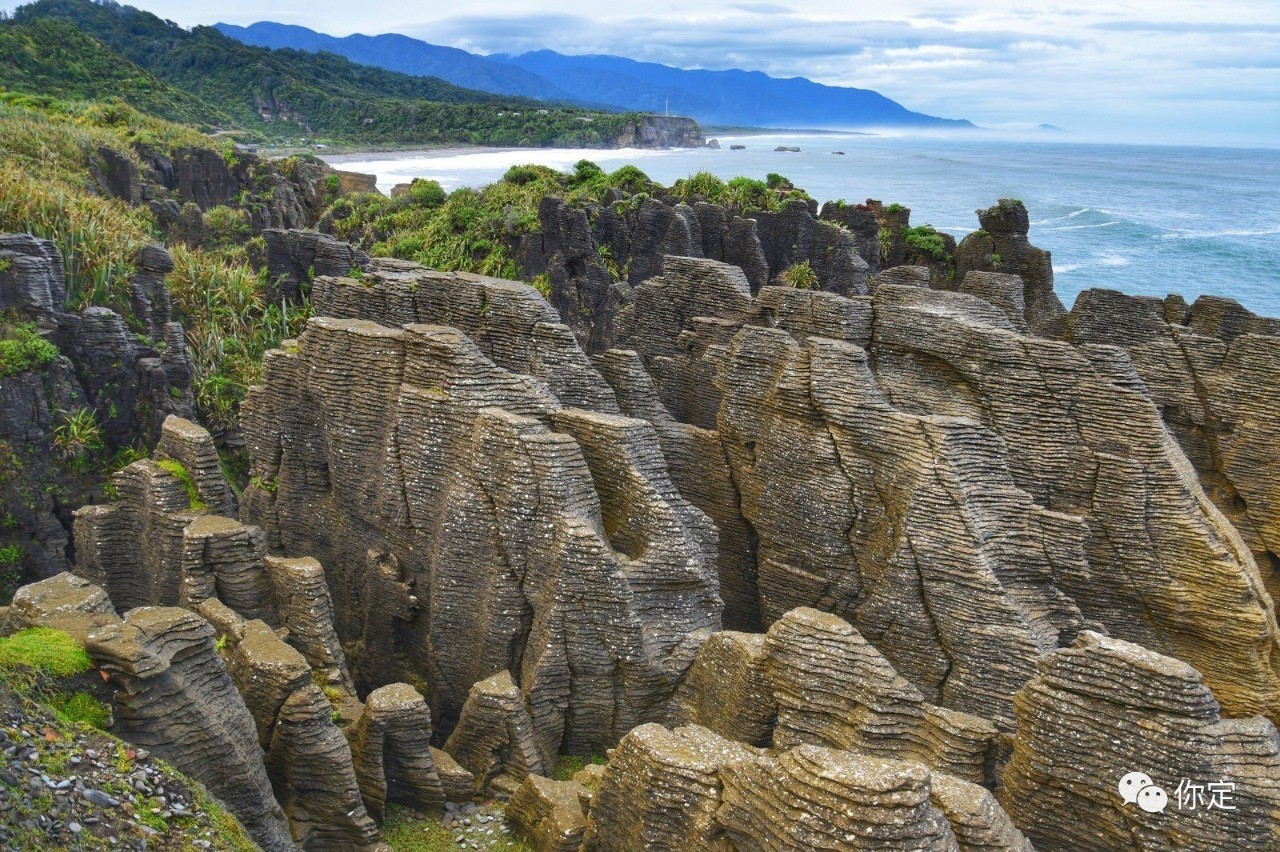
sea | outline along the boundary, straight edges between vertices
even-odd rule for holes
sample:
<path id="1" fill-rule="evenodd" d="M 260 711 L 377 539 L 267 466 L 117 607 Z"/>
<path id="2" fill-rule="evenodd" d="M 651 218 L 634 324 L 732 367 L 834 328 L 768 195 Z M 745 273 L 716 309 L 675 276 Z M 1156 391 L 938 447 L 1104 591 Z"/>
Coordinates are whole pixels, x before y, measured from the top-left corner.
<path id="1" fill-rule="evenodd" d="M 852 203 L 871 198 L 910 207 L 912 225 L 929 224 L 958 238 L 979 227 L 975 211 L 1004 198 L 1021 198 L 1031 214 L 1031 243 L 1052 252 L 1057 292 L 1068 308 L 1081 291 L 1102 287 L 1142 295 L 1180 294 L 1191 301 L 1203 293 L 1226 296 L 1263 315 L 1280 316 L 1280 150 L 1102 144 L 1067 141 L 1003 141 L 946 137 L 780 133 L 772 135 L 719 136 L 720 149 L 635 150 L 497 149 L 353 155 L 328 158 L 341 168 L 375 174 L 382 191 L 417 177 L 438 180 L 445 189 L 490 184 L 514 164 L 537 163 L 564 170 L 586 157 L 610 171 L 630 162 L 664 185 L 705 169 L 725 179 L 740 175 L 762 179 L 769 173 L 780 173 L 821 201 L 840 198 Z M 799 153 L 775 151 L 778 146 L 799 147 Z"/>

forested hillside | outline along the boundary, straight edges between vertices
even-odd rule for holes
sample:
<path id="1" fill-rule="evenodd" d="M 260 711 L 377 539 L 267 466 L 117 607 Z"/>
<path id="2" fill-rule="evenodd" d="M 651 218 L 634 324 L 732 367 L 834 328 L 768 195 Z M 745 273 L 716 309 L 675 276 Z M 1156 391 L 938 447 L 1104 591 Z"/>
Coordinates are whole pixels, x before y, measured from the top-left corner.
<path id="1" fill-rule="evenodd" d="M 205 124 L 232 124 L 266 138 L 316 137 L 339 142 L 372 145 L 400 145 L 453 143 L 533 146 L 610 147 L 636 123 L 635 115 L 601 112 L 464 89 L 431 77 L 416 77 L 354 63 L 335 55 L 251 47 L 204 26 L 187 31 L 150 13 L 114 3 L 85 0 L 42 0 L 22 7 L 0 29 L 4 46 L 1 83 L 10 90 L 63 97 L 92 98 L 115 96 L 152 115 Z"/>

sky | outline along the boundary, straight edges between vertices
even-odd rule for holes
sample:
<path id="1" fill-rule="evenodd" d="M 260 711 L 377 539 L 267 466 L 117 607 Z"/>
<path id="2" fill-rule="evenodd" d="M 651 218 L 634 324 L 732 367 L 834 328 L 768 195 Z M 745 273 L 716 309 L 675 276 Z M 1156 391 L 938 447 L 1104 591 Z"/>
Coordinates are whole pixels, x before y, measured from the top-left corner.
<path id="1" fill-rule="evenodd" d="M 1004 129 L 1050 122 L 1091 140 L 1280 146 L 1280 2 L 1276 0 L 1133 0 L 1020 3 L 925 0 L 722 2 L 559 0 L 467 0 L 466 4 L 399 0 L 366 0 L 354 8 L 348 0 L 276 3 L 259 0 L 131 0 L 133 4 L 185 26 L 223 22 L 246 25 L 263 19 L 301 25 L 334 35 L 395 32 L 480 53 L 517 53 L 546 47 L 567 54 L 608 53 L 688 68 L 760 70 L 775 76 L 803 76 L 821 83 L 873 89 L 915 110 Z"/>

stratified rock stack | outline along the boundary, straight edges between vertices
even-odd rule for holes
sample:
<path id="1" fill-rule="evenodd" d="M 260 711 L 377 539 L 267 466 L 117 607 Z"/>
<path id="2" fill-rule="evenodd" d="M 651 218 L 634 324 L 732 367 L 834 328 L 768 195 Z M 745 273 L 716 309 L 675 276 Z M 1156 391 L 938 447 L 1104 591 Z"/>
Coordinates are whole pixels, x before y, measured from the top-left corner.
<path id="1" fill-rule="evenodd" d="M 776 757 L 744 761 L 724 767 L 723 803 L 716 815 L 733 847 L 744 852 L 799 852 L 816 849 L 907 849 L 952 852 L 961 850 L 945 815 L 930 802 L 930 772 L 921 764 L 865 757 L 815 746 L 801 746 Z M 801 812 L 809 818 L 795 820 L 790 814 Z"/>
<path id="2" fill-rule="evenodd" d="M 777 724 L 772 737 L 772 746 L 780 751 L 804 744 L 820 745 L 876 757 L 915 761 L 971 782 L 988 783 L 996 742 L 996 726 L 981 718 L 931 705 L 850 625 L 837 617 L 804 607 L 790 612 L 771 626 L 765 640 L 766 673 L 777 707 Z"/>
<path id="3" fill-rule="evenodd" d="M 284 815 L 273 797 L 255 734 L 254 722 L 215 651 L 212 628 L 195 613 L 175 608 L 142 607 L 131 610 L 123 620 L 105 611 L 106 598 L 99 589 L 66 574 L 23 588 L 13 607 L 22 620 L 15 626 L 38 625 L 66 630 L 79 638 L 116 690 L 113 732 L 136 745 L 147 749 L 203 783 L 237 817 L 257 843 L 269 852 L 295 850 Z"/>
<path id="4" fill-rule="evenodd" d="M 517 827 L 537 852 L 577 852 L 581 847 L 586 827 L 586 817 L 581 801 L 590 795 L 583 786 L 573 781 L 558 781 L 534 775 L 526 777 L 509 801 L 506 810 L 507 819 Z"/>
<path id="5" fill-rule="evenodd" d="M 1280 590 L 1274 566 L 1280 562 L 1280 457 L 1273 451 L 1280 437 L 1273 414 L 1280 401 L 1280 321 L 1257 317 L 1230 300 L 1201 296 L 1189 310 L 1180 300 L 1133 296 L 1105 290 L 1088 290 L 1078 297 L 1066 322 L 1066 339 L 1078 345 L 1097 344 L 1123 347 L 1169 429 L 1196 470 L 1207 494 L 1240 532 L 1258 562 L 1273 598 Z"/>
<path id="6" fill-rule="evenodd" d="M 865 247 L 848 230 L 815 218 L 816 204 L 800 199 L 792 199 L 778 212 L 754 212 L 763 250 L 772 275 L 776 277 L 796 264 L 807 263 L 817 279 L 817 289 L 846 296 L 865 295 L 868 291 L 868 279 L 872 269 L 859 253 Z"/>
<path id="7" fill-rule="evenodd" d="M 725 738 L 760 747 L 769 745 L 777 715 L 777 705 L 766 669 L 769 664 L 764 635 L 727 631 L 713 633 L 700 648 L 681 686 L 676 721 L 700 725 Z"/>
<path id="8" fill-rule="evenodd" d="M 389 801 L 430 812 L 439 812 L 445 804 L 445 793 L 429 744 L 432 728 L 430 711 L 421 695 L 408 684 L 391 684 L 373 691 L 367 697 L 363 713 L 350 735 L 359 785 L 366 807 L 373 818 L 381 822 L 385 815 L 385 804 Z"/>
<path id="9" fill-rule="evenodd" d="M 193 421 L 170 415 L 163 423 L 155 454 L 157 460 L 171 459 L 178 462 L 191 479 L 195 492 L 195 498 L 213 513 L 232 517 L 235 513 L 234 498 L 223 474 L 217 448 L 210 434 Z"/>
<path id="10" fill-rule="evenodd" d="M 380 261 L 359 282 L 320 278 L 314 287 L 319 310 L 380 320 L 315 318 L 295 347 L 268 355 L 263 386 L 252 390 L 243 411 L 256 481 L 245 493 L 242 514 L 266 528 L 268 542 L 290 555 L 314 555 L 326 569 L 341 638 L 352 645 L 352 672 L 363 689 L 393 680 L 426 681 L 433 716 L 451 729 L 473 684 L 506 669 L 521 689 L 544 761 L 561 751 L 600 752 L 641 721 L 665 718 L 677 680 L 703 638 L 719 626 L 713 526 L 673 487 L 654 428 L 644 421 L 618 417 L 616 397 L 564 327 L 530 287 Z M 395 608 L 394 617 L 368 617 L 383 606 Z M 452 322 L 457 328 L 414 323 L 424 319 Z M 362 682 L 370 667 L 377 667 L 377 681 Z"/>
<path id="11" fill-rule="evenodd" d="M 253 716 L 276 794 L 289 817 L 293 834 L 302 848 L 309 850 L 368 849 L 380 845 L 377 828 L 365 809 L 357 782 L 350 746 L 331 718 L 333 707 L 313 680 L 308 662 L 261 621 L 249 621 L 237 643 L 229 666 L 232 678 Z"/>
<path id="12" fill-rule="evenodd" d="M 1262 717 L 1222 719 L 1219 704 L 1190 665 L 1123 641 L 1085 631 L 1072 647 L 1059 650 L 1045 659 L 1040 672 L 1017 696 L 1018 730 L 1003 778 L 1002 803 L 1040 850 L 1185 849 L 1271 850 L 1280 846 L 1280 739 L 1273 724 Z M 1169 797 L 1166 808 L 1148 810 L 1122 796 L 1121 779 L 1133 772 L 1142 773 Z"/>
<path id="13" fill-rule="evenodd" d="M 723 829 L 715 819 L 721 800 L 720 769 L 726 764 L 753 756 L 755 750 L 693 725 L 672 731 L 655 723 L 634 728 L 618 745 L 605 771 L 591 807 L 583 847 L 600 852 L 628 852 L 639 849 L 668 850 L 710 850 L 724 847 Z"/>
<path id="14" fill-rule="evenodd" d="M 1029 214 L 1022 202 L 1015 199 L 1000 199 L 998 203 L 987 209 L 976 211 L 982 229 L 967 236 L 957 249 L 955 257 L 955 279 L 962 282 L 971 270 L 989 271 L 1019 275 L 1023 282 L 1023 300 L 1028 324 L 1035 333 L 1047 336 L 1060 336 L 1066 311 L 1053 289 L 1053 272 L 1050 252 L 1030 245 L 1027 234 L 1030 228 Z"/>
<path id="15" fill-rule="evenodd" d="M 1028 844 L 987 790 L 930 770 L 919 763 L 884 759 L 809 744 L 772 754 L 727 740 L 697 725 L 670 730 L 657 725 L 643 725 L 624 737 L 605 768 L 588 814 L 583 850 L 796 850 L 1013 850 L 1031 852 Z"/>
<path id="16" fill-rule="evenodd" d="M 266 243 L 268 283 L 267 298 L 271 303 L 279 303 L 282 299 L 296 304 L 316 276 L 342 276 L 370 262 L 368 255 L 348 243 L 315 231 L 268 228 L 261 232 Z"/>
<path id="17" fill-rule="evenodd" d="M 104 458 L 130 447 L 154 444 L 166 415 L 193 416 L 192 388 L 193 367 L 181 325 L 170 321 L 168 295 L 163 286 L 163 271 L 172 267 L 172 259 L 158 245 L 144 248 L 137 259 L 138 271 L 130 283 L 138 299 L 136 320 L 147 334 L 136 334 L 123 317 L 106 307 L 91 307 L 74 314 L 68 310 L 63 258 L 55 243 L 26 234 L 0 234 L 0 334 L 32 335 L 57 348 L 53 358 L 27 364 L 24 356 L 8 367 L 22 366 L 21 371 L 0 377 L 0 456 L 6 475 L 0 476 L 0 549 L 20 554 L 16 565 L 24 579 L 45 578 L 70 568 L 71 511 L 93 500 L 101 484 L 82 465 L 96 452 Z M 69 441 L 61 437 L 73 417 L 77 425 Z M 6 572 L 14 570 L 14 562 L 7 560 Z"/>
<path id="18" fill-rule="evenodd" d="M 533 722 L 525 708 L 523 696 L 508 672 L 503 671 L 473 686 L 452 733 L 445 745 L 445 750 L 463 767 L 473 774 L 477 795 L 491 791 L 509 795 L 524 778 L 530 774 L 547 775 L 547 769 L 535 739 Z"/>

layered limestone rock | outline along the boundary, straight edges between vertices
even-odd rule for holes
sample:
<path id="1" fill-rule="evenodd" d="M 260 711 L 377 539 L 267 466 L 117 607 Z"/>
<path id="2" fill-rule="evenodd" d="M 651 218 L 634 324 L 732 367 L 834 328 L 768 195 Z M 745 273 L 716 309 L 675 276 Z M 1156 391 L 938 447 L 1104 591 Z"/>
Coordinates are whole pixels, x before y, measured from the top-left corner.
<path id="1" fill-rule="evenodd" d="M 756 746 L 767 746 L 772 736 L 777 714 L 777 704 L 766 671 L 768 661 L 764 635 L 727 631 L 714 633 L 700 648 L 681 685 L 680 704 L 675 718 L 677 722 L 697 724 L 723 737 Z"/>
<path id="2" fill-rule="evenodd" d="M 870 268 L 859 252 L 866 247 L 851 232 L 815 217 L 816 207 L 801 199 L 792 199 L 778 212 L 754 212 L 762 248 L 772 276 L 776 277 L 797 264 L 806 263 L 816 276 L 819 290 L 847 296 L 864 295 L 868 292 Z"/>
<path id="3" fill-rule="evenodd" d="M 574 781 L 558 781 L 534 775 L 526 777 L 509 801 L 505 811 L 507 818 L 538 852 L 575 852 L 581 847 L 587 821 L 581 800 L 590 795 L 582 785 Z"/>
<path id="4" fill-rule="evenodd" d="M 379 822 L 383 820 L 387 801 L 429 812 L 441 812 L 445 802 L 445 792 L 429 746 L 432 729 L 430 711 L 421 695 L 408 684 L 391 684 L 373 691 L 367 697 L 362 716 L 349 734 L 355 759 L 355 768 L 365 806 L 372 817 Z"/>
<path id="5" fill-rule="evenodd" d="M 445 745 L 445 751 L 474 776 L 475 794 L 490 792 L 510 794 L 529 775 L 546 775 L 549 764 L 545 762 L 535 739 L 533 722 L 525 708 L 523 696 L 508 672 L 504 671 L 473 685 L 454 729 Z"/>
<path id="6" fill-rule="evenodd" d="M 1066 310 L 1054 292 L 1051 256 L 1049 252 L 1031 245 L 1027 236 L 1030 226 L 1029 214 L 1022 202 L 1015 199 L 1001 199 L 997 204 L 985 210 L 976 211 L 982 229 L 967 236 L 957 249 L 955 256 L 955 279 L 962 282 L 971 270 L 990 271 L 1017 275 L 1023 280 L 1023 297 L 1028 325 L 1035 333 L 1057 337 L 1061 332 Z"/>
<path id="7" fill-rule="evenodd" d="M 896 673 L 886 659 L 843 619 L 805 607 L 791 612 L 771 625 L 765 640 L 765 674 L 777 706 L 777 723 L 772 736 L 772 747 L 781 751 L 803 744 L 821 745 L 876 757 L 916 761 L 969 782 L 989 783 L 997 736 L 996 727 L 985 719 L 928 704 L 914 687 Z"/>
<path id="8" fill-rule="evenodd" d="M 807 743 L 878 757 L 916 761 L 974 783 L 992 783 L 998 739 L 996 726 L 986 719 L 929 704 L 851 625 L 836 616 L 801 607 L 776 620 L 764 636 L 727 632 L 714 634 L 701 648 L 681 688 L 682 705 L 676 719 L 702 725 L 720 735 L 754 745 L 771 745 L 777 752 Z"/>
<path id="9" fill-rule="evenodd" d="M 268 625 L 259 620 L 246 623 L 229 664 L 231 677 L 252 714 L 276 795 L 289 817 L 292 832 L 300 847 L 307 850 L 383 849 L 376 827 L 365 809 L 356 778 L 350 746 L 331 718 L 333 707 L 312 679 L 310 668 L 302 655 L 278 638 Z"/>
<path id="10" fill-rule="evenodd" d="M 767 752 L 728 740 L 696 725 L 670 730 L 657 725 L 643 725 L 624 738 L 604 768 L 589 811 L 583 850 L 813 850 L 905 849 L 1030 851 L 1031 847 L 986 789 L 931 770 L 916 762 L 880 758 L 805 744 L 783 751 Z"/>
<path id="11" fill-rule="evenodd" d="M 204 429 L 192 421 L 171 415 L 164 420 L 154 456 L 158 460 L 171 459 L 177 461 L 191 478 L 197 499 L 216 515 L 235 516 L 235 505 L 231 490 L 223 474 L 219 455 L 211 435 Z"/>
<path id="12" fill-rule="evenodd" d="M 173 262 L 159 246 L 144 247 L 137 259 L 138 270 L 131 280 L 137 312 L 133 319 L 147 334 L 135 334 L 125 318 L 105 307 L 91 307 L 74 314 L 67 309 L 64 262 L 56 244 L 27 234 L 0 234 L 0 334 L 11 337 L 14 322 L 56 348 L 58 357 L 0 378 L 0 464 L 7 474 L 0 477 L 0 547 L 20 554 L 17 566 L 24 580 L 44 578 L 70 568 L 72 511 L 94 499 L 101 483 L 86 470 L 94 452 L 106 458 L 129 447 L 154 445 L 166 415 L 193 416 L 192 365 L 181 326 L 171 321 L 162 274 Z M 89 448 L 59 437 L 71 418 L 91 418 L 98 447 Z"/>
<path id="13" fill-rule="evenodd" d="M 636 849 L 706 851 L 725 848 L 723 830 L 716 818 L 721 801 L 720 769 L 726 764 L 745 759 L 757 752 L 747 746 L 720 737 L 704 728 L 691 726 L 671 731 L 655 723 L 635 727 L 618 745 L 605 770 L 590 810 L 583 846 L 587 850 L 626 852 Z"/>
<path id="14" fill-rule="evenodd" d="M 191 422 L 172 417 L 166 421 L 156 455 L 162 462 L 138 461 L 114 476 L 118 499 L 110 504 L 85 507 L 76 513 L 77 573 L 106 588 L 118 610 L 147 605 L 176 605 L 198 610 L 211 600 L 244 621 L 259 619 L 272 627 L 283 628 L 285 640 L 297 649 L 327 685 L 354 697 L 353 683 L 333 624 L 333 606 L 322 568 L 314 559 L 268 557 L 262 530 L 210 512 L 205 506 L 228 508 L 233 499 L 221 471 L 216 450 L 207 431 Z"/>
<path id="15" fill-rule="evenodd" d="M 796 606 L 814 606 L 849 619 L 925 697 L 957 709 L 1008 720 L 1013 692 L 1033 673 L 1035 659 L 1078 625 L 1079 614 L 1052 584 L 1054 567 L 1081 567 L 1078 520 L 1047 524 L 1042 511 L 1016 486 L 1002 461 L 1000 441 L 975 423 L 953 417 L 917 416 L 896 409 L 881 395 L 861 347 L 814 336 L 802 344 L 782 330 L 746 327 L 735 337 L 719 379 L 723 400 L 720 429 L 742 498 L 742 511 L 759 537 L 757 556 L 762 611 L 767 624 Z"/>
<path id="16" fill-rule="evenodd" d="M 1018 727 L 1011 758 L 1004 771 L 1001 798 L 1007 811 L 1040 850 L 1275 849 L 1280 843 L 1280 739 L 1272 722 L 1260 717 L 1223 719 L 1220 706 L 1196 670 L 1182 662 L 1123 641 L 1085 631 L 1073 645 L 1047 656 L 1039 672 L 1017 696 Z M 1142 808 L 1131 795 L 1122 797 L 1124 776 L 1140 772 L 1167 796 L 1167 807 Z"/>
<path id="17" fill-rule="evenodd" d="M 316 276 L 344 276 L 353 270 L 368 264 L 369 255 L 347 243 L 316 231 L 267 228 L 261 232 L 266 244 L 266 262 L 269 285 L 266 296 L 271 303 L 278 303 L 283 299 L 296 304 Z"/>
<path id="18" fill-rule="evenodd" d="M 816 206 L 797 198 L 776 212 L 750 210 L 692 199 L 687 203 L 674 198 L 634 200 L 615 190 L 603 204 L 579 208 L 553 197 L 544 198 L 539 207 L 540 231 L 522 237 L 517 253 L 523 278 L 547 276 L 552 304 L 586 350 L 596 355 L 616 345 L 614 321 L 629 300 L 631 289 L 662 273 L 666 256 L 696 257 L 740 267 L 753 294 L 794 265 L 805 263 L 814 271 L 820 290 L 850 295 L 867 292 L 870 250 L 864 225 L 852 232 L 844 226 L 845 215 L 815 216 Z M 873 224 L 871 242 L 879 251 Z"/>
<path id="19" fill-rule="evenodd" d="M 295 347 L 268 355 L 263 386 L 252 390 L 243 412 L 257 482 L 246 491 L 242 514 L 264 526 L 272 548 L 319 557 L 333 594 L 339 634 L 351 643 L 352 675 L 367 688 L 397 680 L 429 683 L 433 715 L 450 729 L 472 685 L 506 669 L 518 683 L 533 723 L 540 758 L 547 762 L 560 749 L 581 753 L 602 750 L 642 720 L 665 717 L 675 684 L 702 638 L 719 626 L 712 527 L 672 486 L 653 427 L 642 421 L 617 417 L 614 393 L 531 288 L 474 276 L 435 273 L 401 264 L 376 264 L 361 283 L 326 278 L 316 282 L 316 301 L 322 311 L 379 316 L 403 328 L 354 319 L 316 318 Z M 479 343 L 454 328 L 412 324 L 419 317 L 453 322 Z"/>
<path id="20" fill-rule="evenodd" d="M 1077 345 L 1100 344 L 1123 347 L 1172 434 L 1195 467 L 1205 491 L 1239 531 L 1259 563 L 1273 598 L 1280 590 L 1274 569 L 1280 560 L 1280 461 L 1273 449 L 1280 437 L 1272 415 L 1280 396 L 1280 322 L 1257 317 L 1229 300 L 1199 298 L 1189 311 L 1167 300 L 1127 295 L 1112 291 L 1089 290 L 1079 295 L 1066 323 L 1066 338 Z"/>
<path id="21" fill-rule="evenodd" d="M 806 744 L 773 758 L 762 757 L 731 764 L 723 768 L 723 802 L 716 815 L 734 849 L 750 852 L 799 852 L 817 849 L 837 850 L 902 849 L 949 851 L 961 849 L 944 813 L 930 802 L 930 772 L 918 763 L 872 758 Z M 806 815 L 803 819 L 791 818 L 797 811 Z"/>
<path id="22" fill-rule="evenodd" d="M 1270 597 L 1263 588 L 1256 563 L 1237 532 L 1208 499 L 1126 354 L 1115 347 L 1071 344 L 1019 335 L 937 300 L 937 294 L 893 289 L 877 293 L 875 331 L 871 350 L 876 359 L 876 377 L 896 406 L 910 411 L 959 413 L 1000 437 L 993 453 L 1003 457 L 1014 482 L 1038 504 L 1032 511 L 1052 570 L 1017 571 L 1020 584 L 1034 583 L 1064 593 L 1085 618 L 1104 625 L 1111 634 L 1196 665 L 1223 705 L 1233 714 L 1277 713 L 1276 628 Z M 1081 534 L 1086 565 L 1072 555 L 1071 528 Z"/>

